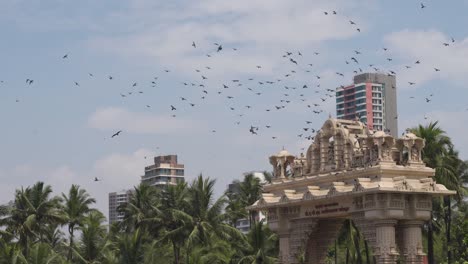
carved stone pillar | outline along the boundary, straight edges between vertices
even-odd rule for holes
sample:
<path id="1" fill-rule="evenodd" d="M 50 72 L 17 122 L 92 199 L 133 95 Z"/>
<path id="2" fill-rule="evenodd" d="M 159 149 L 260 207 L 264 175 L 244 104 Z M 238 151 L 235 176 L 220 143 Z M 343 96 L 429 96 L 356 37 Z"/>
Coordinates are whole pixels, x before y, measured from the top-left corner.
<path id="1" fill-rule="evenodd" d="M 279 209 L 279 214 L 278 229 L 277 233 L 279 238 L 279 262 L 282 264 L 289 264 L 290 252 L 290 220 L 288 216 L 289 211 L 289 207 L 284 207 Z"/>
<path id="2" fill-rule="evenodd" d="M 320 171 L 325 171 L 327 166 L 328 160 L 328 153 L 329 143 L 327 138 L 327 140 L 323 139 L 321 139 L 320 150 Z"/>
<path id="3" fill-rule="evenodd" d="M 279 256 L 279 260 L 281 264 L 289 264 L 290 250 L 290 236 L 288 231 L 284 232 L 278 232 L 279 242 L 279 249 L 280 251 Z"/>
<path id="4" fill-rule="evenodd" d="M 422 241 L 422 235 L 421 228 L 424 223 L 423 221 L 413 220 L 409 220 L 405 221 L 399 221 L 399 235 L 400 237 L 399 246 L 402 257 L 405 264 L 422 264 L 424 255 Z"/>
<path id="5" fill-rule="evenodd" d="M 397 259 L 399 254 L 398 253 L 396 244 L 395 239 L 395 226 L 397 223 L 397 221 L 392 219 L 387 219 L 383 220 L 376 220 L 375 223 L 376 240 L 375 251 L 374 255 L 375 255 L 378 264 L 396 264 Z"/>

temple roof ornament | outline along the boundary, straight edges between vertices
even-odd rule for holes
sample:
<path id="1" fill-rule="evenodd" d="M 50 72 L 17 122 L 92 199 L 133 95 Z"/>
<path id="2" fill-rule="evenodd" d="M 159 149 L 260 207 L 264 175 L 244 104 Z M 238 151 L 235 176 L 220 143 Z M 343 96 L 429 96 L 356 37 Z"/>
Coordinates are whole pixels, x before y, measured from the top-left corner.
<path id="1" fill-rule="evenodd" d="M 271 156 L 269 159 L 270 160 L 270 164 L 273 165 L 274 169 L 274 176 L 278 178 L 285 178 L 287 175 L 287 169 L 293 162 L 294 164 L 295 156 L 291 154 L 286 150 L 283 147 L 283 150 L 282 150 L 276 154 Z"/>
<path id="2" fill-rule="evenodd" d="M 251 206 L 250 210 L 258 210 L 286 203 L 303 203 L 355 193 L 396 192 L 404 193 L 413 192 L 422 194 L 441 195 L 455 194 L 444 186 L 435 182 L 433 178 L 435 170 L 425 166 L 422 160 L 421 153 L 426 141 L 407 131 L 401 138 L 396 139 L 383 131 L 370 131 L 366 125 L 357 120 L 342 120 L 329 118 L 318 132 L 313 143 L 309 146 L 306 155 L 295 156 L 284 149 L 269 158 L 274 170 L 274 178 L 271 184 L 266 185 L 261 199 Z"/>

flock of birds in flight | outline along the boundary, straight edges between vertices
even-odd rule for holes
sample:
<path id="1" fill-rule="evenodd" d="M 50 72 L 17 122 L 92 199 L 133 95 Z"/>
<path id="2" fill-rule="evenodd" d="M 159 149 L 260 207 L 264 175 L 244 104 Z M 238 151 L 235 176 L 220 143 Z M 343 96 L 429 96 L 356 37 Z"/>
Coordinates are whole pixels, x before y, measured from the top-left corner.
<path id="1" fill-rule="evenodd" d="M 280 56 L 284 59 L 284 63 L 294 68 L 273 80 L 257 80 L 254 78 L 249 78 L 244 80 L 238 79 L 233 79 L 220 84 L 216 91 L 211 90 L 206 82 L 210 77 L 209 72 L 212 66 L 207 66 L 202 70 L 198 69 L 194 69 L 199 76 L 199 80 L 195 81 L 185 81 L 180 84 L 190 87 L 196 87 L 200 89 L 200 100 L 204 100 L 212 93 L 219 96 L 224 96 L 229 101 L 235 101 L 236 98 L 232 95 L 224 95 L 234 88 L 239 87 L 244 87 L 255 96 L 262 96 L 266 91 L 260 87 L 271 87 L 274 85 L 281 86 L 282 91 L 281 96 L 275 104 L 271 107 L 263 110 L 267 112 L 278 111 L 286 108 L 289 104 L 298 102 L 303 104 L 315 114 L 319 115 L 324 112 L 323 107 L 327 100 L 331 101 L 335 97 L 336 89 L 322 88 L 320 82 L 322 76 L 315 74 L 311 78 L 316 81 L 315 85 L 304 83 L 298 86 L 285 85 L 300 72 L 310 74 L 314 68 L 314 64 L 309 62 L 304 62 L 304 51 L 286 51 Z M 360 55 L 365 51 L 354 50 L 352 54 L 343 62 L 353 68 L 352 73 L 357 74 L 365 72 L 362 68 L 367 67 L 361 62 Z M 168 111 L 172 112 L 171 116 L 175 119 L 181 103 L 186 103 L 191 107 L 196 107 L 199 103 L 194 101 L 186 96 L 179 96 L 179 102 L 173 102 L 168 104 Z M 317 129 L 311 127 L 312 121 L 305 120 L 300 132 L 297 137 L 312 140 Z M 257 135 L 264 129 L 269 129 L 273 126 L 269 124 L 249 124 L 245 129 L 253 135 Z M 254 109 L 254 105 L 249 104 L 241 106 L 228 106 L 231 111 L 239 110 L 237 116 L 239 120 L 235 121 L 235 125 L 240 125 L 244 113 L 240 109 L 245 110 Z M 214 43 L 214 47 L 211 53 L 206 54 L 206 57 L 221 56 L 226 50 L 226 46 L 220 43 Z M 373 64 L 367 64 L 369 68 L 376 72 L 385 73 L 393 76 L 398 74 L 395 70 L 380 69 Z M 125 93 L 120 93 L 121 98 L 126 98 L 134 94 L 144 94 L 143 90 L 132 90 Z M 362 32 L 355 21 L 349 19 L 349 24 L 358 32 Z M 415 61 L 413 65 L 406 65 L 405 68 L 408 69 L 415 67 L 423 63 L 422 59 Z M 389 62 L 392 62 L 389 49 L 383 46 L 382 51 L 389 56 L 385 59 Z M 158 77 L 153 77 L 150 83 L 151 87 L 157 87 L 158 83 Z M 424 97 L 425 103 L 430 103 L 433 97 L 432 93 Z M 338 11 L 324 11 L 325 16 L 334 15 L 338 15 Z M 452 37 L 450 42 L 441 43 L 441 46 L 447 47 L 456 41 Z M 25 80 L 27 85 L 34 85 L 34 80 L 29 78 Z M 112 134 L 111 138 L 117 137 L 124 131 L 120 130 Z M 193 49 L 199 48 L 197 43 L 194 40 L 191 44 Z M 307 95 L 305 91 L 314 89 L 313 96 Z M 345 77 L 345 72 L 336 72 L 336 76 Z M 63 61 L 69 59 L 69 53 L 62 56 Z M 137 88 L 139 83 L 135 82 L 131 85 L 131 88 Z M 255 65 L 256 70 L 261 70 L 263 65 Z M 441 72 L 440 68 L 434 66 L 434 72 Z M 230 47 L 233 52 L 237 52 L 239 48 L 234 47 Z M 313 52 L 313 56 L 320 56 L 320 52 Z M 425 4 L 421 2 L 420 9 L 426 8 Z M 80 83 L 74 80 L 74 85 L 79 87 Z M 163 74 L 171 72 L 169 69 L 165 69 Z M 107 78 L 111 81 L 115 78 L 110 75 Z M 410 86 L 415 85 L 415 82 L 407 82 Z M 271 139 L 277 139 L 277 136 L 271 135 Z M 93 73 L 88 73 L 89 77 L 94 77 Z M 145 104 L 146 108 L 151 108 L 151 105 Z M 216 129 L 212 129 L 211 132 L 216 134 Z M 409 99 L 416 99 L 412 95 Z M 309 99 L 315 100 L 312 103 Z M 19 98 L 15 100 L 19 103 Z M 399 117 L 395 115 L 395 120 Z M 96 177 L 95 181 L 100 181 Z M 303 80 L 294 80 L 300 82 Z"/>

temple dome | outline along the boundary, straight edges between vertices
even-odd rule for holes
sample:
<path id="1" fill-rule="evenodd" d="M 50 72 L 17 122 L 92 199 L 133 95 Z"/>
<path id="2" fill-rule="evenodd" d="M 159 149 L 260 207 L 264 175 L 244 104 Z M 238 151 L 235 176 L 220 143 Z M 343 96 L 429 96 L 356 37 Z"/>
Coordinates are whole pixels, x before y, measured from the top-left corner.
<path id="1" fill-rule="evenodd" d="M 283 149 L 284 150 L 282 150 L 275 155 L 273 156 L 280 157 L 288 157 L 293 156 L 294 158 L 294 155 L 290 154 L 288 151 Z"/>
<path id="2" fill-rule="evenodd" d="M 410 132 L 408 132 L 404 134 L 403 137 L 403 138 L 408 139 L 419 139 L 419 137 L 418 137 L 414 134 Z"/>
<path id="3" fill-rule="evenodd" d="M 376 131 L 373 135 L 374 138 L 378 138 L 390 136 L 388 135 L 383 131 Z"/>

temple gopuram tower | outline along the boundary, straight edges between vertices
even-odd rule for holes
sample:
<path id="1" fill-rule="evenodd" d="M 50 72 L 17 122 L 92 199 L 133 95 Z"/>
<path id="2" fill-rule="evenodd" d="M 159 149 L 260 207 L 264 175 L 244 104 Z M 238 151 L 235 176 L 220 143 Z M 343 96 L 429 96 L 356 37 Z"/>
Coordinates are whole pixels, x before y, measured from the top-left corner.
<path id="1" fill-rule="evenodd" d="M 434 180 L 435 170 L 426 166 L 422 161 L 421 152 L 425 144 L 424 140 L 411 133 L 406 133 L 400 138 L 396 139 L 382 131 L 371 131 L 362 122 L 329 118 L 318 132 L 307 151 L 306 156 L 297 157 L 284 150 L 270 157 L 275 177 L 271 184 L 264 186 L 262 198 L 247 209 L 263 212 L 267 217 L 268 226 L 279 235 L 280 251 L 279 261 L 283 264 L 297 264 L 297 255 L 305 252 L 306 262 L 313 264 L 324 264 L 328 248 L 336 238 L 345 219 L 352 219 L 372 250 L 376 263 L 383 264 L 397 263 L 398 258 L 404 263 L 423 264 L 422 225 L 431 218 L 432 197 L 456 194 Z"/>

